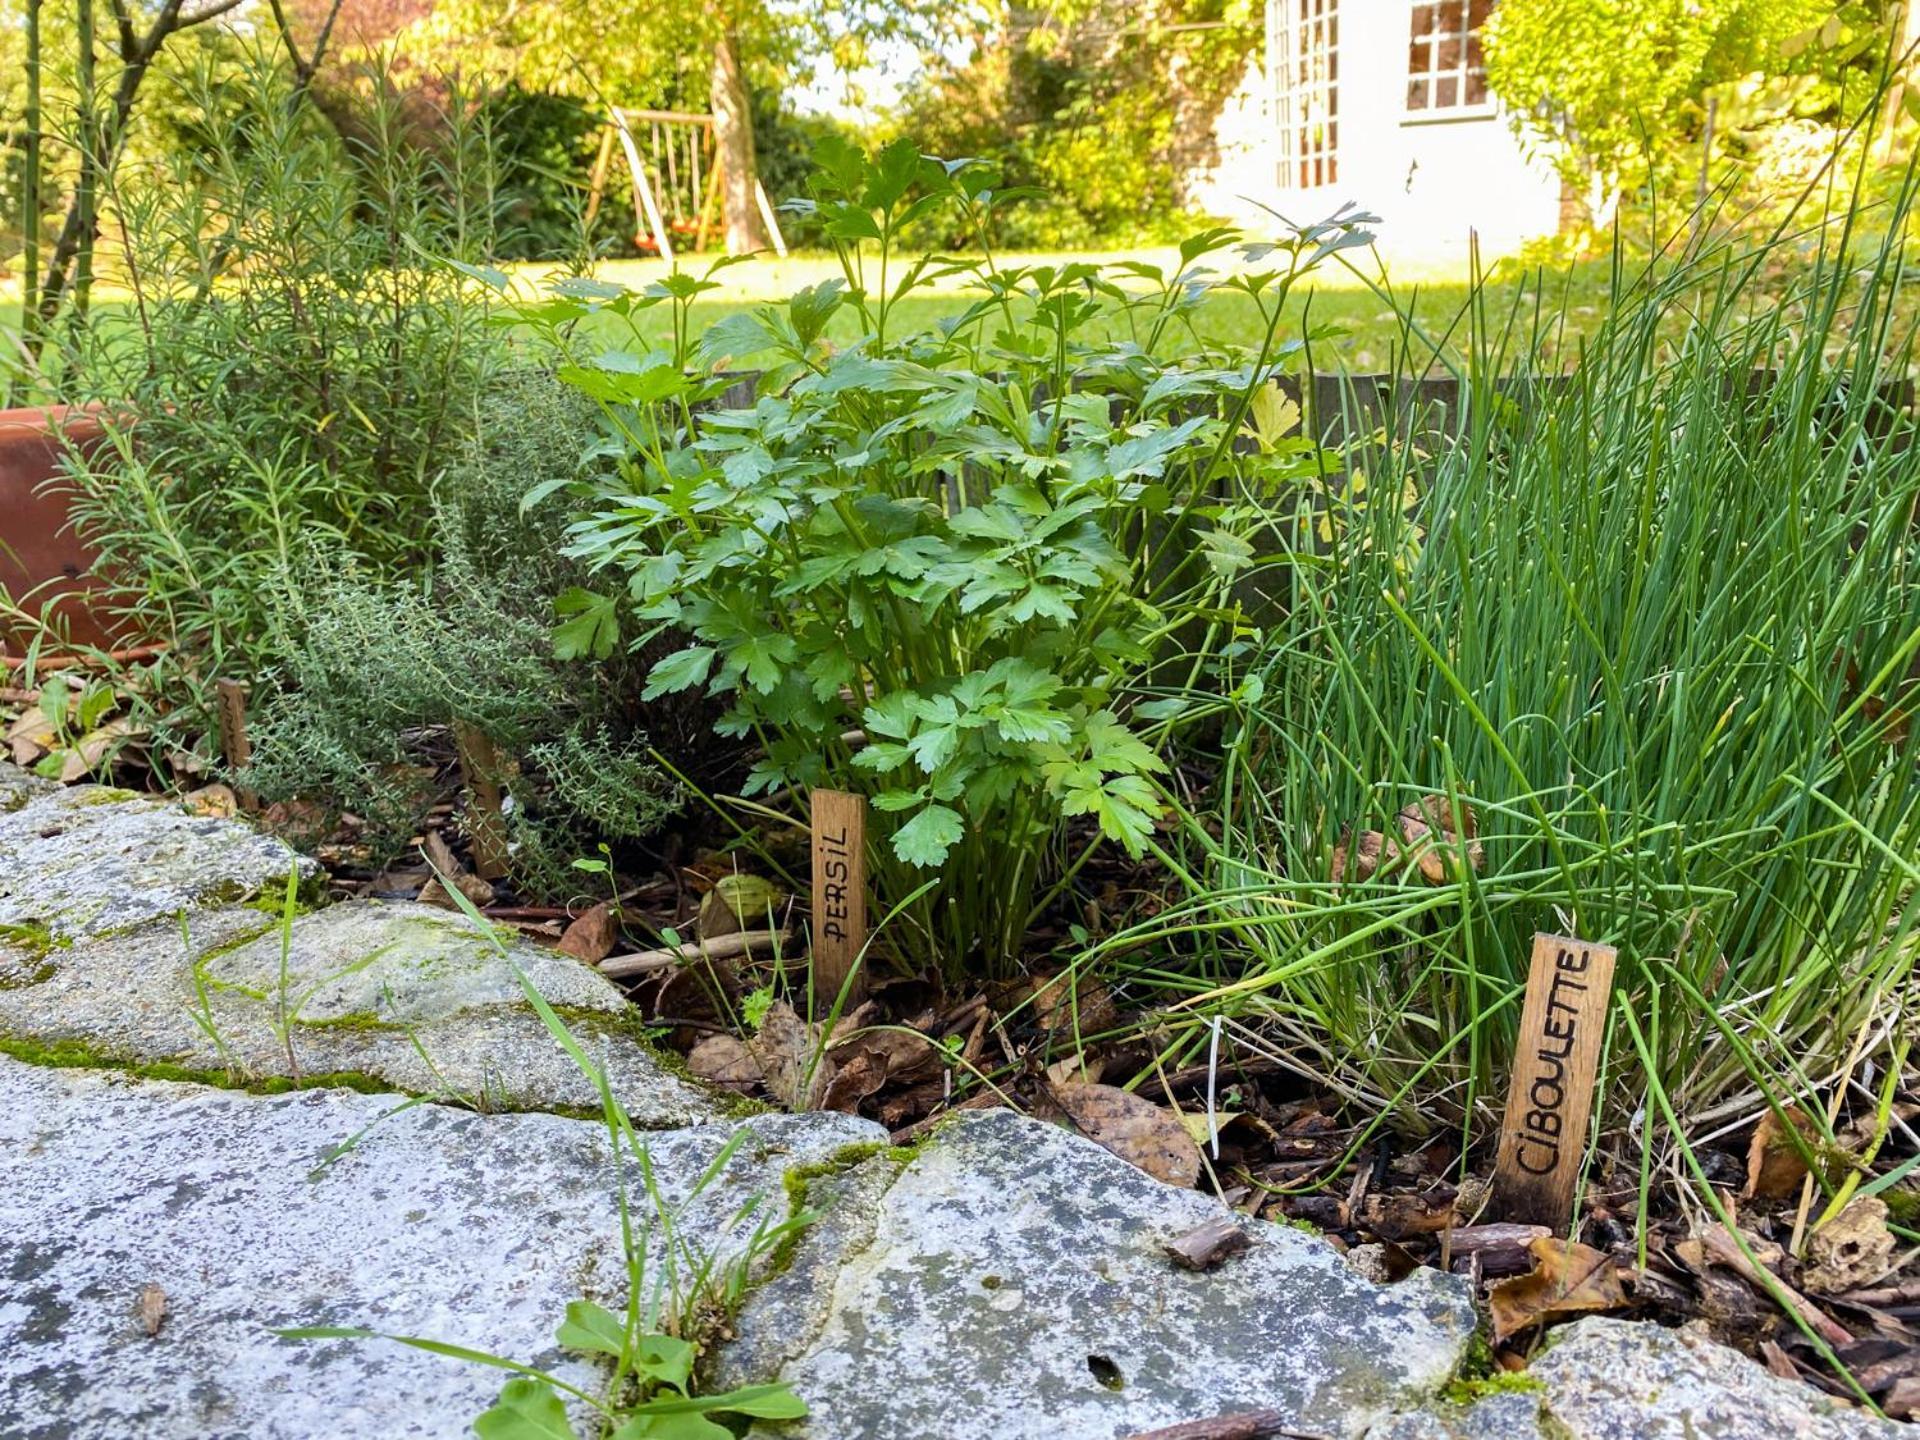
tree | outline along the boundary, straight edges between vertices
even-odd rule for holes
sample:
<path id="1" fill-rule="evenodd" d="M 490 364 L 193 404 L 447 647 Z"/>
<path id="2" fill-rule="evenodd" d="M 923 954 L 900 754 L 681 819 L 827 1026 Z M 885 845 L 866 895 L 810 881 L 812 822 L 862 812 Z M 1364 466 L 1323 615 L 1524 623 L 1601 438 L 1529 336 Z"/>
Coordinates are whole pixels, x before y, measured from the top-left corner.
<path id="1" fill-rule="evenodd" d="M 760 212 L 757 193 L 758 172 L 751 116 L 751 99 L 738 56 L 739 31 L 728 25 L 713 37 L 709 97 L 722 181 L 721 205 L 727 250 L 738 255 L 770 247 L 772 240 Z"/>
<path id="2" fill-rule="evenodd" d="M 26 174 L 23 189 L 23 256 L 28 269 L 20 339 L 30 367 L 37 366 L 53 321 L 66 303 L 84 311 L 89 299 L 102 186 L 110 182 L 132 135 L 137 105 L 146 82 L 171 40 L 184 33 L 217 22 L 240 7 L 244 0 L 164 0 L 141 8 L 137 0 L 108 0 L 112 30 L 108 40 L 110 89 L 103 89 L 95 0 L 73 0 L 72 28 L 48 35 L 46 0 L 29 0 L 22 69 L 26 78 Z M 49 39 L 71 45 L 72 119 L 67 137 L 74 153 L 74 177 L 66 209 L 40 266 L 44 137 L 47 129 L 42 92 Z M 310 53 L 302 56 L 276 0 L 272 10 L 297 71 L 296 101 L 320 62 L 341 0 L 332 0 L 328 22 Z"/>
<path id="3" fill-rule="evenodd" d="M 992 0 L 794 0 L 774 8 L 773 0 L 655 0 L 648 4 L 607 7 L 587 0 L 446 0 L 394 37 L 403 50 L 429 65 L 475 70 L 530 88 L 572 94 L 594 104 L 706 111 L 712 114 L 724 175 L 722 206 L 728 247 L 737 253 L 769 244 L 756 197 L 758 170 L 751 119 L 751 85 L 783 85 L 824 57 L 853 69 L 880 40 L 902 39 L 932 48 Z"/>
<path id="4" fill-rule="evenodd" d="M 1255 0 L 1052 0 L 1044 6 L 1017 6 L 974 38 L 965 53 L 930 69 L 910 91 L 896 128 L 934 154 L 991 158 L 1010 185 L 1039 189 L 1017 211 L 1022 243 L 1079 243 L 1145 226 L 1182 207 L 1182 177 L 1208 163 L 1220 106 L 1243 79 L 1260 42 L 1262 12 Z"/>
<path id="5" fill-rule="evenodd" d="M 1839 23 L 1828 0 L 1502 0 L 1489 25 L 1486 41 L 1488 77 L 1522 134 L 1544 142 L 1565 176 L 1600 200 L 1639 187 L 1676 162 L 1679 143 L 1701 134 L 1710 89 L 1755 73 L 1778 75 L 1809 68 L 1817 55 L 1835 48 L 1815 43 L 1826 26 Z"/>

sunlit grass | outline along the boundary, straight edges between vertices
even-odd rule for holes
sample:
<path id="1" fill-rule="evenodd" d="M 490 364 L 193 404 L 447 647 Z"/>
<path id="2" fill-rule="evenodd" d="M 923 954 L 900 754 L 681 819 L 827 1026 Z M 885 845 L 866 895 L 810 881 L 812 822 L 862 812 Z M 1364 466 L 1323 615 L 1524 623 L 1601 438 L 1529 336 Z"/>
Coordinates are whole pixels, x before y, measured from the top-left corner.
<path id="1" fill-rule="evenodd" d="M 1291 332 L 1316 335 L 1317 364 L 1360 371 L 1390 369 L 1403 338 L 1402 314 L 1413 316 L 1434 336 L 1461 333 L 1460 319 L 1473 288 L 1467 263 L 1461 259 L 1365 263 L 1364 276 L 1329 268 L 1288 301 L 1286 325 Z M 830 255 L 801 254 L 782 259 L 760 258 L 722 270 L 714 277 L 722 288 L 695 302 L 691 315 L 701 329 L 737 312 L 783 301 L 797 290 L 840 275 Z M 1604 267 L 1591 262 L 1536 271 L 1507 260 L 1491 276 L 1483 292 L 1500 303 L 1532 304 L 1537 297 L 1558 295 L 1570 285 L 1586 297 L 1573 319 L 1597 320 L 1606 283 Z M 1194 318 L 1183 347 L 1257 344 L 1264 326 L 1245 295 L 1216 292 Z M 959 277 L 947 277 L 905 298 L 894 312 L 904 327 L 919 328 L 960 313 L 983 293 Z M 1001 269 L 1030 265 L 1108 264 L 1119 259 L 1157 265 L 1169 274 L 1178 268 L 1178 255 L 1170 246 L 1135 250 L 1020 253 L 994 256 Z M 595 269 L 594 277 L 640 291 L 669 271 L 660 260 L 606 261 Z M 640 343 L 663 343 L 669 334 L 666 312 L 640 313 L 637 336 Z M 517 288 L 536 294 L 556 271 L 541 264 L 512 268 Z M 631 346 L 637 337 L 624 323 L 608 323 L 608 342 Z M 852 336 L 858 319 L 850 311 L 838 317 L 829 335 Z M 681 267 L 697 274 L 712 262 L 709 256 L 684 257 Z M 1241 268 L 1241 262 L 1229 259 L 1222 268 Z"/>

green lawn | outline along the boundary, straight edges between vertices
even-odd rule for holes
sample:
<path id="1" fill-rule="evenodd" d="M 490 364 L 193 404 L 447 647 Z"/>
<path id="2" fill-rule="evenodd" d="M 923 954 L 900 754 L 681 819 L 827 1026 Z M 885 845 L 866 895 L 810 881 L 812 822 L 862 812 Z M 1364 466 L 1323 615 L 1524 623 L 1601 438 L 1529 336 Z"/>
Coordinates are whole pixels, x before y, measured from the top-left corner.
<path id="1" fill-rule="evenodd" d="M 1315 367 L 1366 371 L 1392 369 L 1404 332 L 1391 303 L 1359 278 L 1331 264 L 1299 287 L 1287 306 L 1286 334 L 1297 337 L 1313 332 Z M 797 289 L 841 274 L 837 263 L 827 256 L 799 255 L 783 260 L 754 260 L 719 272 L 720 290 L 694 304 L 695 325 L 707 326 L 730 314 L 783 300 Z M 1431 335 L 1459 349 L 1466 335 L 1465 309 L 1472 289 L 1463 267 L 1431 264 L 1395 267 L 1391 280 L 1392 297 Z M 1598 316 L 1604 296 L 1605 272 L 1591 263 L 1545 276 L 1510 266 L 1498 271 L 1482 290 L 1484 302 L 1497 310 L 1518 303 L 1530 310 L 1544 286 L 1546 308 L 1558 308 L 1561 287 L 1572 279 L 1570 310 L 1576 323 Z M 1253 304 L 1241 294 L 1220 294 L 1208 299 L 1184 345 L 1258 342 L 1261 327 Z M 896 329 L 921 328 L 965 308 L 980 295 L 950 281 L 910 296 L 893 311 Z M 661 307 L 639 312 L 635 328 L 612 316 L 588 333 L 591 341 L 630 348 L 636 336 L 646 344 L 661 344 L 669 335 L 668 311 Z M 1002 265 L 1135 259 L 1173 270 L 1179 259 L 1170 248 L 1125 252 L 1067 252 L 1002 257 Z M 600 265 L 595 276 L 639 290 L 666 273 L 667 267 L 658 261 L 616 261 Z M 514 277 L 524 292 L 538 294 L 545 277 L 545 266 L 521 266 Z M 848 311 L 837 318 L 829 334 L 846 337 L 854 333 L 858 318 Z M 1223 271 L 1239 262 L 1228 254 L 1213 258 Z M 684 266 L 697 272 L 707 261 L 697 256 Z"/>
<path id="2" fill-rule="evenodd" d="M 1384 276 L 1369 255 L 1360 261 L 1392 300 L 1333 263 L 1302 283 L 1288 302 L 1284 333 L 1291 338 L 1312 335 L 1312 367 L 1323 370 L 1386 371 L 1405 365 L 1406 329 L 1394 306 L 1413 318 L 1420 330 L 1456 354 L 1465 349 L 1475 325 L 1497 336 L 1510 326 L 1524 337 L 1536 315 L 1562 317 L 1563 328 L 1540 348 L 1570 356 L 1581 336 L 1593 330 L 1608 309 L 1609 268 L 1603 259 L 1545 268 L 1526 268 L 1511 260 L 1496 265 L 1476 292 L 1461 264 L 1396 262 Z M 783 259 L 757 258 L 720 271 L 720 289 L 693 306 L 694 324 L 702 328 L 732 313 L 783 300 L 796 290 L 840 274 L 837 263 L 826 255 L 804 254 Z M 1252 303 L 1239 294 L 1217 294 L 1205 302 L 1188 333 L 1174 337 L 1177 346 L 1258 342 L 1259 324 Z M 634 348 L 660 345 L 670 333 L 665 306 L 640 311 L 633 326 L 609 314 L 595 321 L 582 338 L 587 347 Z M 894 334 L 961 311 L 979 295 L 949 280 L 911 296 L 895 309 Z M 1003 265 L 1133 259 L 1173 269 L 1179 257 L 1168 247 L 1120 252 L 1064 252 L 1000 257 Z M 659 261 L 629 260 L 603 263 L 595 276 L 639 290 L 668 271 Z M 17 281 L 0 281 L 0 346 L 17 331 L 19 311 Z M 521 265 L 512 270 L 517 292 L 530 298 L 541 294 L 549 266 Z M 127 295 L 108 278 L 96 288 L 96 310 L 110 313 L 125 306 Z M 829 329 L 829 336 L 851 339 L 859 320 L 845 310 Z M 692 272 L 704 271 L 710 257 L 694 256 L 682 262 Z M 1411 362 L 1424 367 L 1431 355 L 1426 346 L 1416 345 Z M 1223 269 L 1239 263 L 1230 252 L 1210 258 Z M 1675 310 L 1675 329 L 1684 322 L 1684 309 Z"/>

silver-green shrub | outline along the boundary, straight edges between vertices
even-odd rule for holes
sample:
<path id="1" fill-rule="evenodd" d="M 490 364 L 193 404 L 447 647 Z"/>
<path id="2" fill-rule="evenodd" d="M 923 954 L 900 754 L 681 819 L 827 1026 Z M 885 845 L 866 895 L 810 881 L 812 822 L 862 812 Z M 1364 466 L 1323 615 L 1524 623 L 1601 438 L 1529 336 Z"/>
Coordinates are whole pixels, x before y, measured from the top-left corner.
<path id="1" fill-rule="evenodd" d="M 596 434 L 597 410 L 541 373 L 511 373 L 498 378 L 482 395 L 470 438 L 440 486 L 433 505 L 432 569 L 404 581 L 383 578 L 363 567 L 311 565 L 293 588 L 298 602 L 255 736 L 255 760 L 245 780 L 268 801 L 304 798 L 359 816 L 376 861 L 397 855 L 439 793 L 435 781 L 453 761 L 452 726 L 468 724 L 488 736 L 506 763 L 516 873 L 534 889 L 559 885 L 568 861 L 600 840 L 638 839 L 654 831 L 678 806 L 677 792 L 648 754 L 649 738 L 622 709 L 622 686 L 604 683 L 604 667 L 556 659 L 551 634 L 555 597 L 579 582 L 579 565 L 557 555 L 557 523 L 540 504 L 523 510 L 519 498 L 528 481 L 569 477 Z"/>

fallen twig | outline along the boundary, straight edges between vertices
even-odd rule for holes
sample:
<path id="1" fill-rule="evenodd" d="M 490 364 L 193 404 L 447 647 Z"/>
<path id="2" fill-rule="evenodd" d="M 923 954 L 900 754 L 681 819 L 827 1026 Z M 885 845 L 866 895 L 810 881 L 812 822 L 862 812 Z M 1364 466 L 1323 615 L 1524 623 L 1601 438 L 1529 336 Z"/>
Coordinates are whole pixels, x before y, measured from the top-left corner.
<path id="1" fill-rule="evenodd" d="M 1762 1292 L 1771 1294 L 1773 1289 L 1724 1226 L 1716 1224 L 1705 1230 L 1702 1238 L 1711 1257 L 1734 1271 Z M 1769 1275 L 1780 1296 L 1784 1296 L 1803 1321 L 1831 1345 L 1842 1346 L 1853 1343 L 1854 1336 L 1807 1298 L 1776 1275 Z"/>
<path id="2" fill-rule="evenodd" d="M 598 964 L 599 972 L 612 978 L 626 978 L 671 968 L 699 959 L 729 959 L 786 944 L 790 939 L 790 932 L 749 931 L 731 934 L 660 949 L 608 957 Z"/>
<path id="3" fill-rule="evenodd" d="M 1232 1217 L 1220 1216 L 1201 1225 L 1164 1245 L 1163 1249 L 1175 1263 L 1188 1270 L 1201 1271 L 1209 1269 L 1226 1259 L 1251 1248 L 1251 1237 Z"/>
<path id="4" fill-rule="evenodd" d="M 1324 1436 L 1289 1429 L 1284 1416 L 1277 1410 L 1260 1410 L 1183 1423 L 1133 1435 L 1129 1440 L 1325 1440 Z"/>

